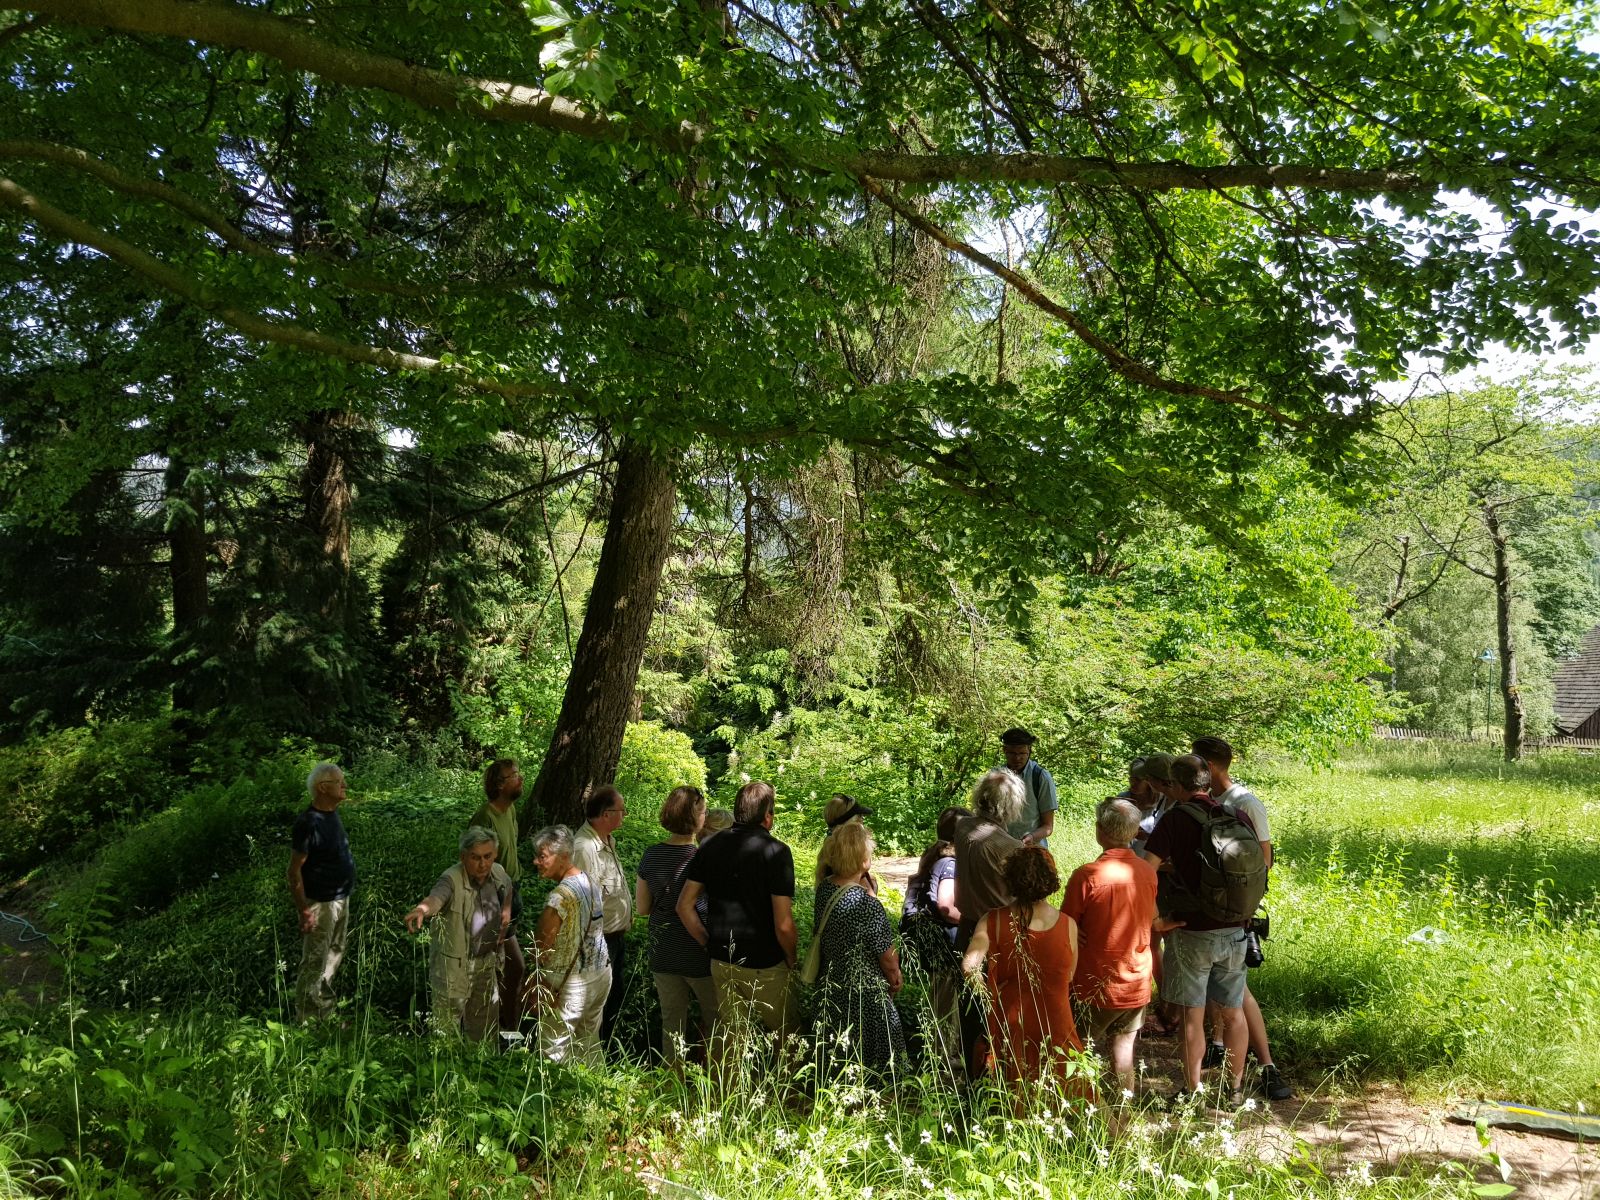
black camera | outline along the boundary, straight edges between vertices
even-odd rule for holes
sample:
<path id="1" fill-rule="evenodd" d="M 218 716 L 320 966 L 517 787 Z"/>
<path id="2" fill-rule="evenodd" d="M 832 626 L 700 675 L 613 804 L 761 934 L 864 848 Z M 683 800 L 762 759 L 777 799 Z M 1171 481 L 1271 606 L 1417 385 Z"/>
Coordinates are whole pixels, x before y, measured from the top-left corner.
<path id="1" fill-rule="evenodd" d="M 1252 929 L 1246 931 L 1244 936 L 1245 942 L 1244 962 L 1247 968 L 1252 969 L 1260 967 L 1264 962 L 1264 956 L 1260 941 L 1260 936 Z"/>
<path id="2" fill-rule="evenodd" d="M 1249 932 L 1253 933 L 1260 939 L 1265 940 L 1270 937 L 1270 914 L 1263 911 L 1252 917 L 1247 927 Z"/>

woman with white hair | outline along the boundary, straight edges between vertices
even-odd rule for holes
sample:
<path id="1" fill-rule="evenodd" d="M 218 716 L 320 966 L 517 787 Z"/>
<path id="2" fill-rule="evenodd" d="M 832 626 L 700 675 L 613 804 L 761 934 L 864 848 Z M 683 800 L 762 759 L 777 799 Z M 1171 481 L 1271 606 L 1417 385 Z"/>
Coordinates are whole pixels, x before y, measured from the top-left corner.
<path id="1" fill-rule="evenodd" d="M 441 1032 L 456 1033 L 464 1030 L 469 1039 L 483 1041 L 496 1036 L 499 1024 L 498 980 L 505 939 L 510 925 L 512 888 L 508 873 L 497 863 L 498 837 L 492 829 L 471 825 L 458 839 L 460 861 L 443 872 L 428 896 L 406 913 L 403 921 L 410 932 L 419 932 L 427 919 L 436 915 L 429 955 L 430 1007 L 434 1027 Z"/>
<path id="2" fill-rule="evenodd" d="M 960 914 L 955 949 L 963 954 L 981 920 L 991 911 L 1009 908 L 1016 901 L 1005 875 L 1005 863 L 1013 852 L 1022 847 L 1022 842 L 1008 832 L 1007 826 L 1019 818 L 1027 796 L 1022 779 L 1008 768 L 994 768 L 979 779 L 969 800 L 972 811 L 956 820 L 950 835 L 955 847 L 955 905 Z M 963 1057 L 970 1072 L 981 1073 L 975 1053 L 984 1028 L 985 1014 L 968 993 L 963 993 L 959 1015 Z"/>
<path id="3" fill-rule="evenodd" d="M 611 966 L 603 929 L 602 897 L 596 885 L 573 863 L 574 835 L 567 826 L 557 825 L 540 829 L 532 839 L 535 866 L 541 876 L 557 884 L 548 897 L 537 927 L 534 957 L 536 966 L 529 994 L 530 1007 L 537 1012 L 542 1050 L 553 1062 L 574 1059 L 592 1066 L 603 1065 L 599 1033 L 605 1004 L 612 985 Z"/>

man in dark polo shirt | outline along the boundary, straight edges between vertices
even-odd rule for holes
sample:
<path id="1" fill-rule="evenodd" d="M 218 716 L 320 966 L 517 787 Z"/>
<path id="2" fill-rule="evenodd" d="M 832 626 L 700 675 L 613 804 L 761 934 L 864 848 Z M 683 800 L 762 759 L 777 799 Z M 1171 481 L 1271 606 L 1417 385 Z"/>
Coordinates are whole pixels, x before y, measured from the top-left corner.
<path id="1" fill-rule="evenodd" d="M 754 780 L 741 788 L 734 803 L 734 826 L 704 841 L 690 862 L 675 911 L 687 932 L 708 949 L 720 1021 L 735 1024 L 755 1020 L 783 1041 L 796 1025 L 795 1002 L 789 979 L 797 956 L 797 935 L 792 908 L 796 881 L 790 847 L 770 835 L 776 797 L 770 784 Z M 703 923 L 694 907 L 703 893 L 707 901 L 707 919 Z"/>
<path id="2" fill-rule="evenodd" d="M 331 984 L 344 955 L 348 917 L 348 903 L 355 879 L 355 869 L 347 837 L 337 810 L 348 794 L 343 772 L 336 764 L 323 762 L 313 768 L 306 781 L 311 803 L 294 821 L 287 884 L 298 913 L 303 952 L 296 986 L 297 1016 L 302 1022 L 329 1016 L 336 1002 Z"/>
<path id="3" fill-rule="evenodd" d="M 1230 1076 L 1227 1097 L 1231 1102 L 1240 1096 L 1248 1034 L 1242 1007 L 1246 980 L 1244 931 L 1249 921 L 1225 923 L 1182 905 L 1183 897 L 1200 893 L 1202 825 L 1183 806 L 1192 803 L 1207 811 L 1218 807 L 1209 792 L 1210 776 L 1204 760 L 1192 755 L 1175 758 L 1171 765 L 1175 802 L 1151 834 L 1145 848 L 1147 862 L 1159 872 L 1170 872 L 1170 886 L 1161 890 L 1161 916 L 1180 918 L 1185 924 L 1171 933 L 1163 963 L 1162 998 L 1179 1006 L 1182 1013 L 1182 1053 L 1185 1081 L 1183 1096 L 1199 1092 L 1205 1044 L 1205 1015 L 1208 999 L 1217 1005 Z"/>

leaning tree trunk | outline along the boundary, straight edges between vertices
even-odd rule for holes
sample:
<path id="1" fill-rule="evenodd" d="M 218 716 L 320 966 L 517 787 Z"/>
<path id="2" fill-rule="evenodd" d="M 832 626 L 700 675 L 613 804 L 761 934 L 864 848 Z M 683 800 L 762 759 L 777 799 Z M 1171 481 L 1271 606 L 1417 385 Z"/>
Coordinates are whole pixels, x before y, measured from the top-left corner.
<path id="1" fill-rule="evenodd" d="M 1520 692 L 1516 654 L 1512 634 L 1512 587 L 1510 558 L 1507 539 L 1494 506 L 1486 503 L 1483 508 L 1483 516 L 1493 547 L 1497 626 L 1501 671 L 1500 683 L 1504 710 L 1504 753 L 1506 761 L 1516 761 L 1522 756 L 1525 722 L 1524 704 Z"/>
<path id="2" fill-rule="evenodd" d="M 525 808 L 523 823 L 549 821 L 575 824 L 583 819 L 582 805 L 595 788 L 610 783 L 615 773 L 664 567 L 672 547 L 677 492 L 668 465 L 651 455 L 643 446 L 625 441 L 618 456 L 612 504 L 595 576 L 556 728 Z"/>

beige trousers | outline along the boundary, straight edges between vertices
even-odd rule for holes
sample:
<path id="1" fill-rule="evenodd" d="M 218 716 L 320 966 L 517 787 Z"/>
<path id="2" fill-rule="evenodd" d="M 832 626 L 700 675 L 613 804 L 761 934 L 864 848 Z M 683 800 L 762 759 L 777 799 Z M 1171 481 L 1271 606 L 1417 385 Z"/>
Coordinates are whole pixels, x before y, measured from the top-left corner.
<path id="1" fill-rule="evenodd" d="M 653 976 L 660 1004 L 662 1027 L 662 1053 L 669 1066 L 681 1063 L 686 1045 L 692 1040 L 689 1018 L 691 996 L 698 1003 L 702 1022 L 709 1034 L 716 1024 L 718 1016 L 718 999 L 712 976 L 695 977 L 657 973 Z"/>
<path id="2" fill-rule="evenodd" d="M 581 973 L 575 970 L 565 981 L 556 995 L 540 1008 L 538 1023 L 542 1052 L 554 1062 L 573 1061 L 596 1067 L 603 1065 L 599 1034 L 605 1002 L 612 985 L 612 976 L 608 964 Z"/>
<path id="3" fill-rule="evenodd" d="M 298 1019 L 302 1022 L 325 1018 L 332 1013 L 336 1001 L 332 984 L 345 952 L 349 898 L 312 903 L 317 915 L 316 924 L 311 932 L 302 934 L 302 955 L 296 983 L 296 1005 Z"/>
<path id="4" fill-rule="evenodd" d="M 499 1026 L 499 999 L 498 982 L 502 953 L 496 952 L 475 957 L 459 958 L 435 954 L 430 961 L 430 1001 L 432 1025 L 437 1032 L 454 1035 L 464 1033 L 469 1040 L 484 1041 L 497 1035 Z"/>

